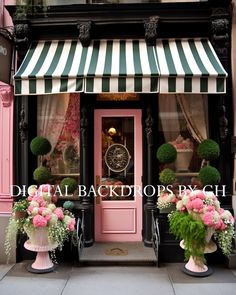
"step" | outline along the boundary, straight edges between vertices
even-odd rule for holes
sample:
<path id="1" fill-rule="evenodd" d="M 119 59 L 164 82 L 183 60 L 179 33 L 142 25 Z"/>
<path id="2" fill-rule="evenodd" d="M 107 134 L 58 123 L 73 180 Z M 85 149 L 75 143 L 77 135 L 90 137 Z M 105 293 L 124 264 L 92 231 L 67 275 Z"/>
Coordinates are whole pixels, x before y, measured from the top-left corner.
<path id="1" fill-rule="evenodd" d="M 94 266 L 103 265 L 117 265 L 144 266 L 157 265 L 157 260 L 153 248 L 145 247 L 142 242 L 114 242 L 100 243 L 96 242 L 90 247 L 83 249 L 80 261 L 80 265 L 96 265 Z"/>

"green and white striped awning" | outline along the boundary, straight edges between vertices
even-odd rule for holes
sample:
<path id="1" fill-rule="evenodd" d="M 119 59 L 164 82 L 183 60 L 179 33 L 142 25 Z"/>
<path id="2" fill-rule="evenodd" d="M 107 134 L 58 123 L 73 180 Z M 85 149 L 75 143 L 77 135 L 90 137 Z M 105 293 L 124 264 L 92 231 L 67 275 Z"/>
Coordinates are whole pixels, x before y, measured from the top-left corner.
<path id="1" fill-rule="evenodd" d="M 156 44 L 155 50 L 157 58 L 157 62 L 160 69 L 160 93 L 225 93 L 226 89 L 226 80 L 227 74 L 220 62 L 211 44 L 207 39 L 172 40 L 158 40 Z"/>
<path id="2" fill-rule="evenodd" d="M 80 41 L 76 40 L 52 41 L 43 41 L 33 42 L 14 78 L 15 90 L 16 95 L 52 94 L 66 92 L 107 93 L 120 93 L 124 92 L 131 93 L 151 93 L 155 92 L 166 93 L 225 93 L 227 74 L 223 68 L 213 48 L 208 40 L 158 40 L 155 46 L 147 46 L 145 40 L 94 40 L 89 47 L 82 47 Z"/>
<path id="3" fill-rule="evenodd" d="M 93 41 L 89 47 L 83 47 L 79 41 L 41 41 L 33 43 L 14 78 L 15 82 L 15 95 L 26 95 L 45 94 L 65 92 L 84 92 L 88 93 L 117 92 L 127 92 L 131 93 L 138 92 L 158 92 L 158 77 L 159 73 L 153 48 L 146 45 L 145 40 L 102 40 L 98 41 Z"/>

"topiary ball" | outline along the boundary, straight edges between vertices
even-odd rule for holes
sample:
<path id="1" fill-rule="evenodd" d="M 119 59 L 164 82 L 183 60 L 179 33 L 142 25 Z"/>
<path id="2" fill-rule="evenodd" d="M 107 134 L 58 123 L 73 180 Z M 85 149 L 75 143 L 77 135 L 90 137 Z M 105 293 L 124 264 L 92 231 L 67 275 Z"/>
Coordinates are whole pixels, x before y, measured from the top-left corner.
<path id="1" fill-rule="evenodd" d="M 207 139 L 205 140 L 199 144 L 197 151 L 198 156 L 202 159 L 209 160 L 209 161 L 214 160 L 219 157 L 220 153 L 220 149 L 218 143 L 211 139 Z"/>
<path id="2" fill-rule="evenodd" d="M 30 148 L 32 153 L 37 156 L 42 155 L 44 155 L 50 152 L 52 147 L 51 148 L 51 143 L 49 142 L 47 138 L 41 136 L 37 136 L 32 140 L 30 144 Z"/>
<path id="3" fill-rule="evenodd" d="M 171 163 L 175 161 L 177 156 L 177 152 L 175 148 L 172 144 L 168 143 L 164 143 L 166 144 L 163 144 L 158 148 L 157 153 L 156 155 L 158 160 L 162 163 Z"/>
<path id="4" fill-rule="evenodd" d="M 215 185 L 219 183 L 221 179 L 220 173 L 219 172 L 216 168 L 209 165 L 210 166 L 206 166 L 200 169 L 199 174 L 199 176 L 198 176 L 200 180 L 203 185 L 203 186 L 208 185 Z"/>
<path id="5" fill-rule="evenodd" d="M 36 168 L 33 173 L 33 176 L 34 180 L 41 184 L 44 183 L 48 183 L 48 182 L 51 177 L 51 173 L 48 168 L 47 168 L 43 166 L 39 166 L 41 167 Z"/>
<path id="6" fill-rule="evenodd" d="M 165 169 L 161 171 L 159 178 L 160 182 L 165 185 L 172 184 L 176 181 L 176 177 L 175 173 L 172 169 L 168 168 L 165 168 Z"/>
<path id="7" fill-rule="evenodd" d="M 65 201 L 63 204 L 63 208 L 67 210 L 72 210 L 74 207 L 74 202 L 70 201 Z"/>
<path id="8" fill-rule="evenodd" d="M 73 194 L 77 187 L 77 181 L 73 178 L 68 177 L 63 179 L 62 180 L 60 184 L 60 187 L 63 193 L 68 192 L 66 193 Z M 66 189 L 67 187 L 67 191 Z"/>

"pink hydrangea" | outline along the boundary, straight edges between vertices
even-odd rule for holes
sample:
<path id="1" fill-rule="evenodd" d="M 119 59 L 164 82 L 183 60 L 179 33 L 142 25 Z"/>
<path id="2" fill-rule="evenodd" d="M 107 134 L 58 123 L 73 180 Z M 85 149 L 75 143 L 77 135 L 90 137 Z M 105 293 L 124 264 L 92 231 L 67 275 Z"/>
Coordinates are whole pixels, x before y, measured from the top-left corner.
<path id="1" fill-rule="evenodd" d="M 40 207 L 38 211 L 40 215 L 42 215 L 44 210 L 48 210 L 47 209 L 46 207 Z"/>
<path id="2" fill-rule="evenodd" d="M 34 227 L 45 227 L 47 226 L 47 222 L 46 218 L 38 214 L 34 216 L 33 219 L 33 223 Z"/>
<path id="3" fill-rule="evenodd" d="M 186 206 L 188 210 L 191 210 L 197 213 L 201 213 L 203 210 L 203 200 L 199 198 L 195 198 L 195 199 L 191 201 L 191 200 L 188 201 Z"/>
<path id="4" fill-rule="evenodd" d="M 209 211 L 211 212 L 205 212 L 207 213 L 203 214 L 202 220 L 205 225 L 209 226 L 213 226 L 214 222 L 213 221 L 214 211 Z"/>
<path id="5" fill-rule="evenodd" d="M 44 217 L 47 222 L 51 219 L 51 215 L 45 215 Z"/>
<path id="6" fill-rule="evenodd" d="M 71 218 L 71 220 L 69 224 L 68 223 L 67 228 L 69 231 L 73 231 L 75 228 L 75 223 L 76 223 L 74 218 Z"/>
<path id="7" fill-rule="evenodd" d="M 54 211 L 54 214 L 56 214 L 59 220 L 63 220 L 64 218 L 64 214 L 62 208 L 58 207 L 60 208 L 56 208 Z"/>

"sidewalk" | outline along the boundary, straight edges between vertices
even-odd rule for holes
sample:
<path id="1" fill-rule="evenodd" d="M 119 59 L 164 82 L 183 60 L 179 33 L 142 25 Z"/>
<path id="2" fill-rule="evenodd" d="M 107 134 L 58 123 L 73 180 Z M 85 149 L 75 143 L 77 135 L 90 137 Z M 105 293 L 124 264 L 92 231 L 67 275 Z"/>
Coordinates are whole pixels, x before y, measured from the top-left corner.
<path id="1" fill-rule="evenodd" d="M 28 272 L 26 268 L 30 261 L 26 261 L 13 265 L 0 265 L 0 295 L 7 295 L 91 295 L 109 295 L 121 295 L 125 294 L 134 295 L 175 295 L 231 295 L 236 294 L 236 270 L 232 271 L 222 266 L 213 266 L 214 272 L 211 276 L 204 278 L 197 278 L 188 276 L 181 271 L 183 264 L 168 264 L 162 265 L 158 268 L 154 266 L 143 266 L 139 267 L 127 266 L 122 266 L 78 267 L 67 264 L 59 264 L 56 268 L 54 272 L 46 274 L 33 274 Z"/>

